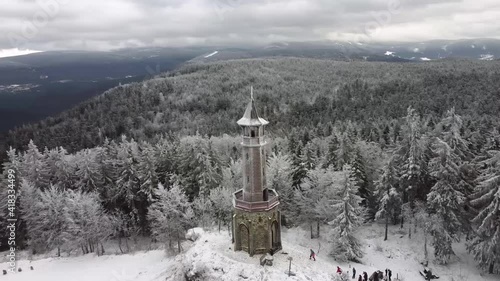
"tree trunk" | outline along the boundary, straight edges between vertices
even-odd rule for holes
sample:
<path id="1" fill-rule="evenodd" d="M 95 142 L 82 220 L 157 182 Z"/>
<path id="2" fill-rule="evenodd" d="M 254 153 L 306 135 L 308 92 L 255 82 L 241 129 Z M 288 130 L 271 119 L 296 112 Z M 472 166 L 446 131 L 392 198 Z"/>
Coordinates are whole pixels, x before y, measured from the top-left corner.
<path id="1" fill-rule="evenodd" d="M 221 226 L 221 221 L 219 218 L 218 223 L 218 230 L 220 234 Z"/>
<path id="2" fill-rule="evenodd" d="M 60 247 L 57 247 L 57 256 L 60 257 L 61 256 L 60 251 Z"/>
<path id="3" fill-rule="evenodd" d="M 104 254 L 105 252 L 104 248 L 102 243 L 100 243 L 101 247 L 101 254 Z"/>
<path id="4" fill-rule="evenodd" d="M 127 248 L 127 252 L 130 252 L 130 247 L 129 246 L 128 239 L 126 236 L 125 240 L 126 248 Z"/>
<path id="5" fill-rule="evenodd" d="M 388 237 L 388 231 L 389 217 L 390 216 L 386 215 L 385 228 L 384 242 L 385 241 L 387 241 Z"/>
<path id="6" fill-rule="evenodd" d="M 412 228 L 411 227 L 412 225 L 410 221 L 408 224 L 409 228 L 409 231 L 408 236 L 410 240 L 411 238 Z"/>
<path id="7" fill-rule="evenodd" d="M 321 220 L 317 219 L 317 238 L 321 237 L 320 236 L 320 221 Z"/>
<path id="8" fill-rule="evenodd" d="M 313 236 L 313 226 L 311 222 L 310 225 L 310 233 L 311 239 L 315 238 Z"/>
<path id="9" fill-rule="evenodd" d="M 177 230 L 177 236 L 178 248 L 178 252 L 181 253 L 181 244 L 179 232 Z"/>
<path id="10" fill-rule="evenodd" d="M 489 266 L 489 272 L 488 270 L 489 274 L 493 274 L 494 268 L 494 264 L 496 263 L 492 262 L 491 262 Z"/>
<path id="11" fill-rule="evenodd" d="M 404 226 L 404 218 L 405 217 L 401 216 L 401 221 L 400 228 L 402 229 Z"/>
<path id="12" fill-rule="evenodd" d="M 424 253 L 425 261 L 429 260 L 428 259 L 428 255 L 427 242 L 427 233 L 424 233 Z"/>
<path id="13" fill-rule="evenodd" d="M 122 248 L 121 245 L 121 237 L 119 234 L 118 239 L 118 244 L 121 254 L 123 254 L 124 253 Z"/>

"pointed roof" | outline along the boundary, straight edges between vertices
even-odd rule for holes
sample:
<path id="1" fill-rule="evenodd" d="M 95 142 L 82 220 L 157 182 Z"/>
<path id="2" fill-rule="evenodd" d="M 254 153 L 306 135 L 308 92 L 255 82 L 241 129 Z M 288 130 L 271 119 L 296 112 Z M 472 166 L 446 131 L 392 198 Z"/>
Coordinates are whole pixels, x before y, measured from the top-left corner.
<path id="1" fill-rule="evenodd" d="M 259 126 L 266 125 L 270 122 L 264 119 L 259 117 L 255 106 L 255 102 L 253 96 L 253 87 L 251 87 L 251 97 L 250 101 L 247 106 L 244 114 L 242 118 L 237 121 L 237 124 L 241 126 Z"/>

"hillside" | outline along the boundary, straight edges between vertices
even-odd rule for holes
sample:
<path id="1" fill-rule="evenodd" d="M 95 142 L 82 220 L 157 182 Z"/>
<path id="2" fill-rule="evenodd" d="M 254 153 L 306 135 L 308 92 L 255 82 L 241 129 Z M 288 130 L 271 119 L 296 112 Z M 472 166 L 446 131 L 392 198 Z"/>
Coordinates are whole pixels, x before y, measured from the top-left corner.
<path id="1" fill-rule="evenodd" d="M 274 255 L 274 265 L 263 267 L 259 265 L 259 256 L 249 257 L 245 252 L 234 252 L 227 231 L 205 233 L 194 243 L 188 241 L 184 243 L 185 252 L 177 256 L 167 256 L 163 250 L 157 250 L 121 255 L 110 254 L 98 257 L 91 255 L 72 257 L 35 259 L 31 261 L 21 260 L 18 265 L 22 268 L 22 272 L 5 276 L 4 280 L 15 281 L 24 281 L 33 280 L 42 281 L 57 280 L 80 281 L 119 281 L 138 280 L 142 281 L 217 280 L 235 281 L 240 280 L 266 280 L 270 281 L 287 280 L 333 280 L 337 264 L 345 271 L 351 271 L 354 266 L 359 274 L 366 270 L 370 274 L 374 271 L 389 268 L 393 271 L 393 280 L 416 281 L 424 280 L 417 271 L 422 268 L 418 259 L 423 257 L 422 237 L 417 233 L 411 240 L 397 227 L 391 227 L 389 241 L 382 241 L 383 226 L 363 226 L 358 233 L 359 238 L 365 243 L 364 248 L 366 255 L 360 263 L 339 263 L 329 256 L 330 246 L 326 238 L 310 240 L 307 236 L 307 232 L 299 228 L 285 229 L 283 234 L 284 249 Z M 432 264 L 428 266 L 444 281 L 488 281 L 499 280 L 496 275 L 482 275 L 465 253 L 464 249 L 458 245 L 458 258 L 447 267 Z M 318 250 L 318 243 L 322 244 L 315 262 L 308 259 L 309 249 Z M 288 268 L 288 256 L 293 257 L 292 270 L 297 276 L 288 277 L 285 272 Z M 6 263 L 1 263 L 0 269 L 6 268 Z M 29 266 L 34 266 L 34 271 L 28 270 Z"/>
<path id="2" fill-rule="evenodd" d="M 142 140 L 152 139 L 156 134 L 170 133 L 182 135 L 196 133 L 215 135 L 238 132 L 234 121 L 239 118 L 249 94 L 249 88 L 253 84 L 257 101 L 262 105 L 261 113 L 264 117 L 273 121 L 270 130 L 278 134 L 289 132 L 291 128 L 301 128 L 345 120 L 349 120 L 366 124 L 378 120 L 389 122 L 402 116 L 410 105 L 428 118 L 439 118 L 447 109 L 454 107 L 460 115 L 497 119 L 500 106 L 498 97 L 500 61 L 482 62 L 463 60 L 452 60 L 420 63 L 346 62 L 326 60 L 284 58 L 280 59 L 263 59 L 237 60 L 207 64 L 191 64 L 179 70 L 148 81 L 116 87 L 99 96 L 55 117 L 50 117 L 36 124 L 23 126 L 9 133 L 7 143 L 19 148 L 32 139 L 41 146 L 53 147 L 63 145 L 71 151 L 94 146 L 102 142 L 106 137 L 114 139 L 123 134 Z"/>

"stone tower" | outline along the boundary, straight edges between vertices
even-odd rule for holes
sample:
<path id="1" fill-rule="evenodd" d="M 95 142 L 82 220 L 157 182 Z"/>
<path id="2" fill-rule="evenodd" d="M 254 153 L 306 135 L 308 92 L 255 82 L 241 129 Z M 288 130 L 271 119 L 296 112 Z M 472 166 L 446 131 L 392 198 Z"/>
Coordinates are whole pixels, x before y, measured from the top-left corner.
<path id="1" fill-rule="evenodd" d="M 237 121 L 237 124 L 242 127 L 242 152 L 243 189 L 236 191 L 233 195 L 233 201 L 234 211 L 233 220 L 234 248 L 236 252 L 242 250 L 247 252 L 252 256 L 256 254 L 275 252 L 281 249 L 281 215 L 278 209 L 279 202 L 278 195 L 275 190 L 266 188 L 266 163 L 265 148 L 266 142 L 264 138 L 264 127 L 269 122 L 258 116 L 253 97 L 253 88 L 251 91 L 251 98 L 241 119 Z"/>

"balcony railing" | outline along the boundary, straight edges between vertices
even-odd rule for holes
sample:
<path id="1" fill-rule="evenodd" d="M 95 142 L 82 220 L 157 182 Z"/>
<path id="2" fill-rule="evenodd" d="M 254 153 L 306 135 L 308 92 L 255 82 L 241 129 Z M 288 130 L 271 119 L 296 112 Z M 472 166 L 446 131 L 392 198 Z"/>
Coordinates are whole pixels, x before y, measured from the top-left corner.
<path id="1" fill-rule="evenodd" d="M 268 201 L 263 201 L 249 202 L 243 200 L 243 188 L 233 193 L 233 205 L 235 208 L 247 211 L 266 211 L 271 209 L 279 205 L 279 200 L 277 192 L 273 189 L 265 189 L 264 192 L 267 192 Z"/>

